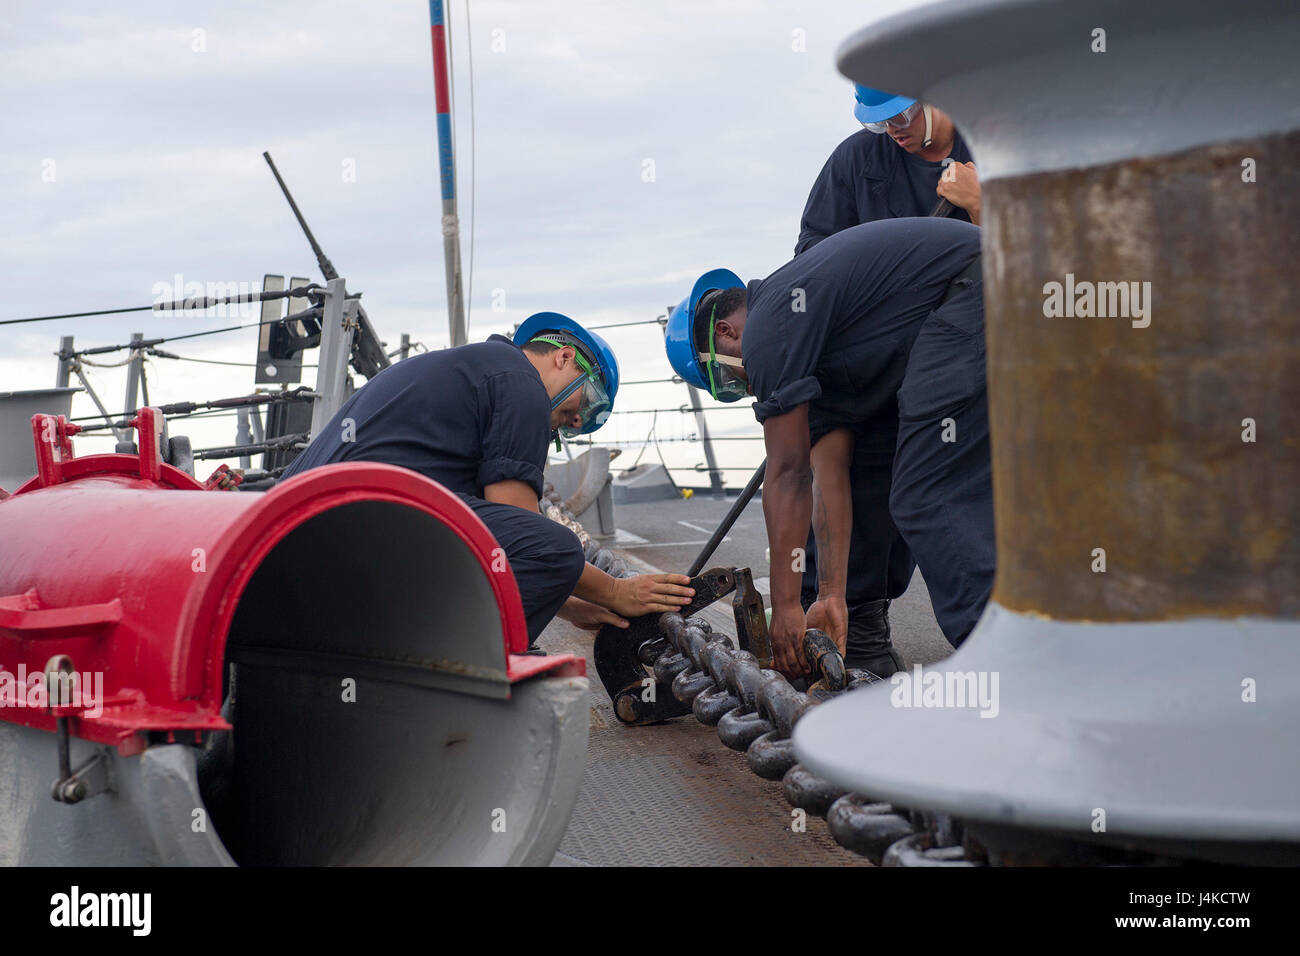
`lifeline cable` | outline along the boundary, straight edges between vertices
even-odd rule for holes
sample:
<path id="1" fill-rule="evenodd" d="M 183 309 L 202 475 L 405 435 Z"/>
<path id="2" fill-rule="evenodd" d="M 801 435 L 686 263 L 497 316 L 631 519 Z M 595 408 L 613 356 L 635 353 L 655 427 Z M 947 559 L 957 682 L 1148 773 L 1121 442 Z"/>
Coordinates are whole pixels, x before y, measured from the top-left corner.
<path id="1" fill-rule="evenodd" d="M 630 322 L 590 326 L 585 327 L 590 331 L 605 329 L 611 329 L 637 326 L 641 325 L 654 324 L 662 326 L 666 324 L 667 316 L 664 316 L 653 319 L 645 320 L 638 320 Z"/>
<path id="2" fill-rule="evenodd" d="M 105 310 L 100 310 L 85 312 L 4 320 L 0 320 L 0 325 L 8 325 L 62 319 L 106 315 L 152 310 L 153 306 L 144 306 Z"/>
<path id="3" fill-rule="evenodd" d="M 207 299 L 206 297 L 162 303 L 156 303 L 146 306 L 112 309 L 5 320 L 0 320 L 0 325 L 18 324 L 63 319 L 146 311 L 184 311 L 204 309 L 221 304 L 245 304 L 295 296 L 304 297 L 311 290 L 320 289 L 320 285 L 314 283 L 308 286 L 277 292 L 248 293 L 222 299 Z"/>
<path id="4" fill-rule="evenodd" d="M 202 402 L 181 402 L 164 405 L 155 406 L 162 415 L 170 417 L 186 416 L 200 409 L 225 409 L 276 403 L 288 401 L 311 401 L 317 397 L 317 393 L 303 386 L 293 390 L 275 393 L 257 393 Z M 125 417 L 136 412 L 122 412 L 117 414 L 121 421 L 95 425 L 82 426 L 81 431 L 109 427 L 127 428 L 131 426 Z M 105 413 L 100 415 L 86 416 L 69 419 L 70 422 L 95 421 L 109 416 Z"/>
<path id="5" fill-rule="evenodd" d="M 61 359 L 76 359 L 89 354 L 102 354 L 129 348 L 148 349 L 160 344 L 222 333 L 298 320 L 307 317 L 318 317 L 318 310 L 311 309 L 286 317 L 267 320 L 179 335 L 142 340 L 138 342 L 107 346 L 101 346 L 84 349 L 78 349 L 68 352 L 59 351 L 52 354 Z"/>
<path id="6" fill-rule="evenodd" d="M 178 355 L 154 348 L 144 350 L 149 355 L 154 357 L 205 364 L 236 367 L 253 368 L 259 367 L 258 363 L 203 359 L 199 358 Z M 317 368 L 316 364 L 303 364 L 300 368 Z"/>

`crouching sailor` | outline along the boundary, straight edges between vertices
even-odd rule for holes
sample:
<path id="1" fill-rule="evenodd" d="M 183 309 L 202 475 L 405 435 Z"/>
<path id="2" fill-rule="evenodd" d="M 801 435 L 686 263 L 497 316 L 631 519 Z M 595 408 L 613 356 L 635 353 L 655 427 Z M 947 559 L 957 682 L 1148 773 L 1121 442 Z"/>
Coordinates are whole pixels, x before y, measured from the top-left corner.
<path id="1" fill-rule="evenodd" d="M 669 318 L 665 340 L 670 361 L 681 377 L 727 402 L 754 394 L 756 418 L 762 423 L 768 460 L 763 499 L 771 556 L 772 641 L 778 668 L 790 675 L 808 673 L 799 648 L 805 627 L 820 627 L 846 648 L 850 563 L 881 558 L 849 551 L 855 488 L 854 443 L 871 440 L 882 410 L 896 406 L 898 426 L 889 497 L 890 514 L 922 570 L 939 624 L 950 643 L 956 646 L 969 634 L 989 598 L 995 563 L 985 378 L 984 333 L 979 228 L 956 220 L 912 217 L 863 224 L 835 233 L 762 280 L 745 283 L 726 269 L 706 273 Z M 819 574 L 818 599 L 805 613 L 800 604 L 800 556 L 811 517 L 816 536 Z M 861 667 L 850 648 L 845 662 Z"/>
<path id="2" fill-rule="evenodd" d="M 615 579 L 587 562 L 574 532 L 538 513 L 548 444 L 557 431 L 569 438 L 598 429 L 611 411 L 618 385 L 618 364 L 606 341 L 559 313 L 539 313 L 525 320 L 512 340 L 493 334 L 487 341 L 415 356 L 390 366 L 354 394 L 283 474 L 286 479 L 316 467 L 337 462 L 370 461 L 406 467 L 446 486 L 474 510 L 502 547 L 519 588 L 531 644 L 556 614 L 589 630 L 608 622 L 626 627 L 626 617 L 677 610 L 694 595 L 686 575 L 658 574 Z"/>

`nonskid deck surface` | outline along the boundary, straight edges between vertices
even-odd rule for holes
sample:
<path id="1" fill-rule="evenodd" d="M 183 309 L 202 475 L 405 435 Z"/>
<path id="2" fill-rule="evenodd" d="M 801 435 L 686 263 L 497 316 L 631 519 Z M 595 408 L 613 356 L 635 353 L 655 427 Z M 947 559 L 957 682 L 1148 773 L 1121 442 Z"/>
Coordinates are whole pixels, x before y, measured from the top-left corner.
<path id="1" fill-rule="evenodd" d="M 591 729 L 583 786 L 554 865 L 866 865 L 866 860 L 836 846 L 821 819 L 808 817 L 806 832 L 793 832 L 791 809 L 782 794 L 780 783 L 762 780 L 749 770 L 743 753 L 731 752 L 720 743 L 715 730 L 688 716 L 653 726 L 631 728 L 619 724 L 599 682 L 591 656 L 592 635 L 557 620 L 538 641 L 550 653 L 586 654 L 591 682 Z"/>
<path id="2" fill-rule="evenodd" d="M 805 833 L 792 830 L 793 814 L 778 783 L 763 780 L 749 771 L 744 755 L 722 747 L 715 730 L 688 716 L 654 726 L 630 728 L 619 724 L 597 677 L 591 655 L 592 635 L 557 619 L 543 634 L 538 644 L 550 653 L 585 654 L 591 683 L 591 731 L 583 786 L 555 865 L 868 865 L 864 859 L 835 845 L 823 820 L 808 816 Z M 610 545 L 635 560 L 665 570 L 684 571 L 730 504 L 722 499 L 698 497 L 688 500 L 616 506 L 619 534 Z M 923 582 L 918 576 L 891 612 L 896 642 L 907 663 L 930 663 L 950 652 L 934 621 Z M 765 589 L 767 570 L 761 503 L 751 503 L 709 565 L 750 566 Z M 715 626 L 728 620 L 730 607 L 720 602 L 708 616 Z"/>

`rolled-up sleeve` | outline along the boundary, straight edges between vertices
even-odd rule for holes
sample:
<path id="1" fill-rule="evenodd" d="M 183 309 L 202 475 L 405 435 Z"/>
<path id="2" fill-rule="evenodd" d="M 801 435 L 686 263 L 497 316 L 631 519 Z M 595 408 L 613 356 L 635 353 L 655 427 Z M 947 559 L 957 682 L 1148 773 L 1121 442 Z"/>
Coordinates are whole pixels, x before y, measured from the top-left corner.
<path id="1" fill-rule="evenodd" d="M 528 484 L 540 498 L 543 487 L 543 472 L 550 426 L 549 401 L 546 393 L 535 373 L 510 370 L 494 374 L 485 379 L 480 387 L 478 420 L 483 457 L 478 469 L 477 482 L 480 488 L 503 481 L 516 480 Z"/>
<path id="2" fill-rule="evenodd" d="M 521 481 L 532 487 L 540 499 L 543 486 L 543 470 L 536 465 L 519 459 L 504 457 L 499 457 L 486 460 L 480 464 L 477 477 L 478 484 L 482 487 L 509 480 Z"/>
<path id="3" fill-rule="evenodd" d="M 770 418 L 790 412 L 799 406 L 813 401 L 820 397 L 822 392 L 821 385 L 815 377 L 807 376 L 782 385 L 771 392 L 767 399 L 753 403 L 756 420 L 761 423 Z"/>

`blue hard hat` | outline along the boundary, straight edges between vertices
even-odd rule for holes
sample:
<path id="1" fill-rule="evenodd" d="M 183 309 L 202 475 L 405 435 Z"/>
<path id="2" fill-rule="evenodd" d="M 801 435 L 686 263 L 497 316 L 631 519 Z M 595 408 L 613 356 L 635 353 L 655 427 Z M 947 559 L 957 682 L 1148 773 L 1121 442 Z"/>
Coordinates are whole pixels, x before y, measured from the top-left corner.
<path id="1" fill-rule="evenodd" d="M 559 332 L 576 343 L 586 360 L 593 364 L 601 377 L 604 390 L 608 397 L 611 412 L 619 385 L 619 369 L 616 357 L 609 345 L 602 337 L 584 328 L 572 318 L 556 312 L 539 312 L 525 319 L 516 330 L 513 339 L 514 344 L 520 347 L 548 333 Z M 603 423 L 603 419 L 588 422 L 579 432 L 584 434 L 597 430 Z"/>
<path id="2" fill-rule="evenodd" d="M 695 310 L 698 303 L 705 294 L 713 290 L 737 287 L 744 288 L 745 284 L 736 274 L 726 269 L 719 268 L 707 272 L 696 281 L 690 293 L 669 315 L 665 330 L 665 346 L 668 358 L 675 371 L 688 383 L 708 392 L 709 384 L 695 345 L 693 333 Z"/>
<path id="3" fill-rule="evenodd" d="M 898 114 L 916 102 L 915 99 L 870 88 L 859 84 L 855 84 L 855 98 L 854 115 L 860 123 L 881 122 Z"/>

